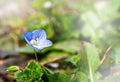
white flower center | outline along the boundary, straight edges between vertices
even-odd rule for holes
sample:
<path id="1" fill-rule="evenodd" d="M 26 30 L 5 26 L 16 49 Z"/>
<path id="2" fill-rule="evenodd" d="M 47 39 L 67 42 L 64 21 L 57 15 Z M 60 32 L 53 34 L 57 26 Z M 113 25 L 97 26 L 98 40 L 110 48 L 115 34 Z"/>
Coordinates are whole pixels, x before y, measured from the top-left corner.
<path id="1" fill-rule="evenodd" d="M 38 44 L 38 41 L 34 40 L 31 40 L 30 43 L 35 46 L 39 45 Z"/>

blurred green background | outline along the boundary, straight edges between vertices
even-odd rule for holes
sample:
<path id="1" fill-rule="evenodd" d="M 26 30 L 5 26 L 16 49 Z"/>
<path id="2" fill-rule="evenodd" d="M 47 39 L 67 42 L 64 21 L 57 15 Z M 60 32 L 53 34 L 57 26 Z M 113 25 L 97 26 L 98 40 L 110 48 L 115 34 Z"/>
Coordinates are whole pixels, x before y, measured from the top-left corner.
<path id="1" fill-rule="evenodd" d="M 44 54 L 46 53 L 48 56 L 48 61 L 51 56 L 59 58 L 62 57 L 67 57 L 72 56 L 78 53 L 79 53 L 81 42 L 86 41 L 96 46 L 97 49 L 101 60 L 108 47 L 112 46 L 112 48 L 109 52 L 108 56 L 105 61 L 107 61 L 104 63 L 106 68 L 112 66 L 119 64 L 120 64 L 120 11 L 120 1 L 118 0 L 0 0 L 0 50 L 9 51 L 16 51 L 20 54 L 25 53 L 26 55 L 30 53 L 32 54 L 34 53 L 32 49 L 30 47 L 26 46 L 26 43 L 24 39 L 23 34 L 28 31 L 32 31 L 36 29 L 43 29 L 45 30 L 47 34 L 47 38 L 53 41 L 54 45 L 52 47 L 46 48 L 41 51 L 38 51 L 39 53 Z M 47 58 L 45 58 L 45 61 L 47 61 Z"/>

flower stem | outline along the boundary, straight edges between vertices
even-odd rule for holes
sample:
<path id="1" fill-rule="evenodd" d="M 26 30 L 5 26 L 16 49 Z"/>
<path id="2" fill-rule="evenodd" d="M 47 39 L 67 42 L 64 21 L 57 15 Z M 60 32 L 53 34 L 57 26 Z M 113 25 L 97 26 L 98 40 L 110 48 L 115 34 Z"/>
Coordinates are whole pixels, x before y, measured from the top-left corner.
<path id="1" fill-rule="evenodd" d="M 37 54 L 35 48 L 34 50 L 36 61 L 38 61 L 38 59 Z"/>

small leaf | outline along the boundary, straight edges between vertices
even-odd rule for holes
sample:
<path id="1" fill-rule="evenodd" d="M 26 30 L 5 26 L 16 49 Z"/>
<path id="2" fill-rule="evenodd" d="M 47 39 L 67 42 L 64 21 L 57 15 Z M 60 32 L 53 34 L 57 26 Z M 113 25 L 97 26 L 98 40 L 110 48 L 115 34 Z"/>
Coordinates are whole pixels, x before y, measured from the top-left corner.
<path id="1" fill-rule="evenodd" d="M 24 70 L 16 72 L 14 76 L 14 77 L 17 81 L 18 82 L 42 82 L 42 78 L 41 78 L 43 74 L 41 66 L 37 63 L 39 62 L 34 61 L 30 61 L 27 66 L 26 66 Z"/>
<path id="2" fill-rule="evenodd" d="M 17 66 L 11 66 L 7 68 L 7 71 L 10 72 L 14 72 L 19 70 L 20 68 Z"/>
<path id="3" fill-rule="evenodd" d="M 80 55 L 75 55 L 71 57 L 66 60 L 70 62 L 74 65 L 78 65 L 76 64 L 78 63 L 80 59 Z"/>

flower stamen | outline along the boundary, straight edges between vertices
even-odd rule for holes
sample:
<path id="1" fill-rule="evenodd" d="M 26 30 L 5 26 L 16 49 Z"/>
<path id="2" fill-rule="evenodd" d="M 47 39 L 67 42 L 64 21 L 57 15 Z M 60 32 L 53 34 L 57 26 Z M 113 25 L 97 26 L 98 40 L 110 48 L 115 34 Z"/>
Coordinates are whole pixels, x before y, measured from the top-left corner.
<path id="1" fill-rule="evenodd" d="M 35 46 L 39 45 L 38 44 L 38 41 L 34 40 L 31 40 L 30 43 Z"/>

